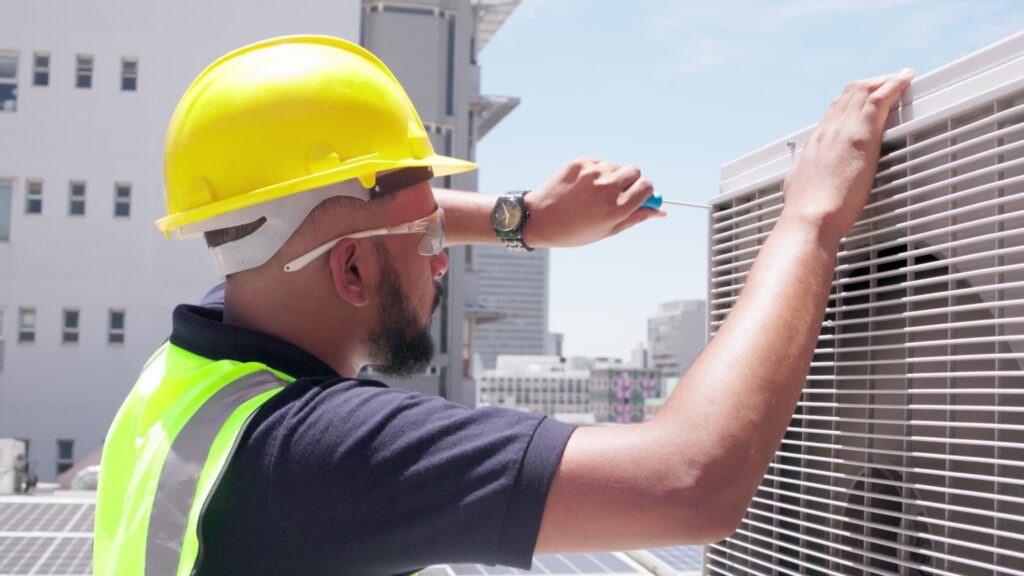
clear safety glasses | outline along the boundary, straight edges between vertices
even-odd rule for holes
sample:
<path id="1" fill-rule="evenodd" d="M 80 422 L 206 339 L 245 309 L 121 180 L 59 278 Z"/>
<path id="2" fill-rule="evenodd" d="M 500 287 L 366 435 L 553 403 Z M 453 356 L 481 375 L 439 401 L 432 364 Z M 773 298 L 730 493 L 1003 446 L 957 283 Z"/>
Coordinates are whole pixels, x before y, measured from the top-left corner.
<path id="1" fill-rule="evenodd" d="M 351 238 L 355 239 L 386 235 L 423 233 L 416 249 L 420 255 L 429 256 L 435 256 L 442 251 L 444 243 L 444 211 L 439 205 L 436 210 L 428 216 L 408 223 L 358 232 L 342 236 L 328 242 L 310 251 L 286 264 L 284 268 L 285 272 L 294 272 L 301 269 L 317 258 L 331 250 L 342 239 Z"/>

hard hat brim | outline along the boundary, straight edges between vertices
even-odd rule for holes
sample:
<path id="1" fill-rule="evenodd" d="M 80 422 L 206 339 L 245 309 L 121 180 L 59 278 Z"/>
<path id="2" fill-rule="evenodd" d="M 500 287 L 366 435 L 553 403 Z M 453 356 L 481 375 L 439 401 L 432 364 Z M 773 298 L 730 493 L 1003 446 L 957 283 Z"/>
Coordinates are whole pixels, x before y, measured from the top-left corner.
<path id="1" fill-rule="evenodd" d="M 477 164 L 452 157 L 435 154 L 421 159 L 399 160 L 384 160 L 371 157 L 351 162 L 337 168 L 325 170 L 301 178 L 295 179 L 227 198 L 189 210 L 175 213 L 155 221 L 159 230 L 169 237 L 171 232 L 185 225 L 195 223 L 233 211 L 293 194 L 373 173 L 404 168 L 429 166 L 433 169 L 435 178 L 476 170 Z"/>

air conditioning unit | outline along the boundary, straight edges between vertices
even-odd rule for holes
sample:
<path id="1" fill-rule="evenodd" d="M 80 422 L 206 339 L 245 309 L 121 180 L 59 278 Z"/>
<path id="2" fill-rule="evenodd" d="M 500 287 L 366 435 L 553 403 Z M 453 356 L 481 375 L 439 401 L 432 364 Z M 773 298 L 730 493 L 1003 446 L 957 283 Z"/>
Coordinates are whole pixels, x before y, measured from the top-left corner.
<path id="1" fill-rule="evenodd" d="M 705 548 L 704 574 L 804 575 L 869 574 L 909 576 L 1024 575 L 1024 37 L 1022 33 L 915 80 L 899 108 L 891 113 L 874 189 L 860 220 L 841 245 L 827 309 L 809 375 L 795 415 L 739 529 L 731 538 Z M 723 167 L 720 196 L 714 200 L 710 226 L 709 335 L 713 338 L 740 293 L 755 257 L 783 208 L 782 181 L 810 135 L 810 127 Z"/>
<path id="2" fill-rule="evenodd" d="M 28 479 L 25 441 L 10 439 L 0 439 L 0 495 L 7 495 L 25 492 Z"/>

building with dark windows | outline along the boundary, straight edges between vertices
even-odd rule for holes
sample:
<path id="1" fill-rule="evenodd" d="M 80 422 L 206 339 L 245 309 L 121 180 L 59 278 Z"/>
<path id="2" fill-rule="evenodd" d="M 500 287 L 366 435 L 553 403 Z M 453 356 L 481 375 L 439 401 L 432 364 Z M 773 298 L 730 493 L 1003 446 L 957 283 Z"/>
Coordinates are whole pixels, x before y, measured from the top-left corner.
<path id="1" fill-rule="evenodd" d="M 517 98 L 481 96 L 477 56 L 517 5 L 519 0 L 305 1 L 286 5 L 268 0 L 253 0 L 241 11 L 234 5 L 185 0 L 165 5 L 142 5 L 124 0 L 63 6 L 56 14 L 47 4 L 18 0 L 8 3 L 0 23 L 0 178 L 0 437 L 26 440 L 30 467 L 46 482 L 100 448 L 109 423 L 150 353 L 169 335 L 172 308 L 180 302 L 198 302 L 219 280 L 202 240 L 166 241 L 152 223 L 163 215 L 162 150 L 167 123 L 180 96 L 204 67 L 222 54 L 260 39 L 289 34 L 327 34 L 360 42 L 384 60 L 406 88 L 439 152 L 473 160 L 475 144 L 518 103 Z M 453 248 L 450 254 L 447 297 L 432 328 L 440 353 L 426 373 L 394 384 L 473 405 L 475 387 L 465 379 L 467 305 L 464 286 L 468 281 L 465 249 Z M 473 172 L 440 179 L 433 184 L 475 191 L 478 177 Z"/>

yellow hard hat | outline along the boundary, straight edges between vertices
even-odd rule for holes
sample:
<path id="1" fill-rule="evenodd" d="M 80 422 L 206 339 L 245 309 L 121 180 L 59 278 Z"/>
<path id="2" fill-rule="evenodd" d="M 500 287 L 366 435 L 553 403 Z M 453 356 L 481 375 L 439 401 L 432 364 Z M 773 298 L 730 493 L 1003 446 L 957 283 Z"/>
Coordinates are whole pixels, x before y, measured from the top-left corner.
<path id="1" fill-rule="evenodd" d="M 374 187 L 377 172 L 413 167 L 431 167 L 435 177 L 473 170 L 474 163 L 435 154 L 419 116 L 399 82 L 377 57 L 356 44 L 337 38 L 322 36 L 289 36 L 262 41 L 227 54 L 206 68 L 185 92 L 172 117 L 165 142 L 164 185 L 167 215 L 155 223 L 167 235 L 193 224 L 300 192 L 356 178 L 365 189 Z"/>

